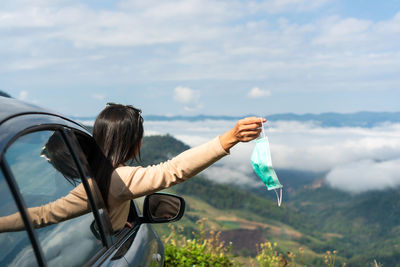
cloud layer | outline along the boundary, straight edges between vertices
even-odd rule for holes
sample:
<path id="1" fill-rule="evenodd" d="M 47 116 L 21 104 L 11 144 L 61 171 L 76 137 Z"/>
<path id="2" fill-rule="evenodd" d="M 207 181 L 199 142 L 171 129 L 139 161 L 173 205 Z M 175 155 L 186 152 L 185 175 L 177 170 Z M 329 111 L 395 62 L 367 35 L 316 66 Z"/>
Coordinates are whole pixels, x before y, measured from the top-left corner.
<path id="1" fill-rule="evenodd" d="M 387 124 L 372 128 L 323 128 L 310 122 L 306 123 L 279 121 L 269 124 L 267 131 L 269 137 L 273 164 L 275 168 L 300 170 L 314 172 L 327 173 L 326 180 L 332 186 L 345 191 L 357 193 L 375 189 L 382 189 L 400 185 L 400 135 L 400 124 Z M 200 144 L 216 136 L 233 127 L 235 121 L 169 122 L 153 122 L 146 122 L 145 128 L 150 130 L 147 134 L 170 133 L 191 146 Z M 231 150 L 231 155 L 221 160 L 218 164 L 207 169 L 206 173 L 214 180 L 226 183 L 232 183 L 250 186 L 262 186 L 261 182 L 253 179 L 250 157 L 254 146 L 253 142 L 238 145 Z"/>
<path id="2" fill-rule="evenodd" d="M 392 88 L 399 83 L 399 78 L 392 71 L 400 68 L 400 51 L 398 45 L 400 38 L 400 12 L 389 18 L 376 21 L 332 14 L 309 19 L 302 22 L 292 19 L 292 14 L 316 14 L 333 2 L 328 0 L 246 1 L 201 1 L 197 0 L 179 1 L 118 1 L 108 7 L 86 5 L 76 1 L 4 1 L 0 16 L 1 39 L 0 52 L 2 59 L 0 70 L 8 72 L 47 69 L 53 72 L 68 71 L 79 79 L 122 79 L 131 81 L 135 79 L 171 80 L 210 79 L 266 79 L 279 84 L 279 88 L 286 89 L 301 84 L 301 89 L 310 88 L 321 90 L 342 87 L 347 84 L 348 88 L 358 89 L 381 85 Z M 356 78 L 363 76 L 372 80 L 367 82 Z M 107 76 L 101 75 L 107 69 L 113 73 Z M 136 73 L 135 78 L 128 75 L 132 72 Z"/>

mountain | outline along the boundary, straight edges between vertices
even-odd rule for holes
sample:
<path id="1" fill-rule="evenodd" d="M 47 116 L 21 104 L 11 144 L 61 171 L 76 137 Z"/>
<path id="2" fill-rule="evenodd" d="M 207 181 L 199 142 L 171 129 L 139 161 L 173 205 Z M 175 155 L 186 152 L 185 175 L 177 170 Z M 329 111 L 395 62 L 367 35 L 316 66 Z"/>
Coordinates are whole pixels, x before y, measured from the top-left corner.
<path id="1" fill-rule="evenodd" d="M 280 121 L 291 121 L 308 122 L 310 121 L 322 127 L 366 127 L 368 128 L 377 126 L 383 123 L 400 123 L 400 112 L 365 112 L 347 113 L 341 113 L 301 114 L 296 114 L 292 113 L 263 115 L 271 122 Z M 235 121 L 247 116 L 254 116 L 256 115 L 233 116 L 214 116 L 208 115 L 186 116 L 172 116 L 148 115 L 144 117 L 145 121 L 191 121 L 218 120 L 230 120 Z M 96 117 L 71 117 L 77 120 L 84 121 L 94 121 Z"/>
<path id="2" fill-rule="evenodd" d="M 326 251 L 338 250 L 337 265 L 346 262 L 348 266 L 370 266 L 375 260 L 385 266 L 400 266 L 400 189 L 393 189 L 382 191 L 371 191 L 361 194 L 354 195 L 331 188 L 324 183 L 323 174 L 292 171 L 294 170 L 277 170 L 279 176 L 291 190 L 285 190 L 284 204 L 278 208 L 275 199 L 262 191 L 254 191 L 225 184 L 218 184 L 211 181 L 217 177 L 205 177 L 199 175 L 168 190 L 185 197 L 187 204 L 185 216 L 178 224 L 182 226 L 185 234 L 189 237 L 200 230 L 197 221 L 205 218 L 209 227 L 221 232 L 221 239 L 227 243 L 233 242 L 234 253 L 244 256 L 255 255 L 258 243 L 268 240 L 278 243 L 279 250 L 285 255 L 288 250 L 296 253 L 300 247 L 304 249 L 304 263 L 310 266 L 323 266 L 323 257 Z M 167 135 L 144 137 L 142 149 L 142 165 L 149 165 L 164 161 L 187 149 L 187 145 Z M 161 233 L 168 233 L 168 227 L 159 225 Z"/>
<path id="3" fill-rule="evenodd" d="M 6 97 L 10 98 L 11 96 L 7 93 L 1 90 L 0 91 L 0 96 Z"/>
<path id="4" fill-rule="evenodd" d="M 318 124 L 323 127 L 373 127 L 385 122 L 396 123 L 400 123 L 400 112 L 358 112 L 354 113 L 349 113 L 345 114 L 339 113 L 332 113 L 310 114 L 305 114 L 301 115 L 289 113 L 285 114 L 281 114 L 271 115 L 267 117 L 272 121 L 277 120 L 282 120 L 303 121 L 312 121 Z"/>

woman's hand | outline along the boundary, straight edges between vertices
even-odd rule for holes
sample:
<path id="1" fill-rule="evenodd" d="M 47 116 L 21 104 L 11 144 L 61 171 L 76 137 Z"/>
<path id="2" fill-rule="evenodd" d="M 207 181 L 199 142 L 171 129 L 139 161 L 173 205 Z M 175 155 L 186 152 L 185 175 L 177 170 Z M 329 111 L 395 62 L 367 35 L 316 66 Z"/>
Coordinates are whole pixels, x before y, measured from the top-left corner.
<path id="1" fill-rule="evenodd" d="M 234 127 L 230 130 L 223 134 L 219 137 L 222 147 L 227 151 L 239 142 L 248 142 L 257 138 L 261 131 L 262 123 L 266 122 L 266 118 L 254 117 L 248 117 L 238 121 Z"/>

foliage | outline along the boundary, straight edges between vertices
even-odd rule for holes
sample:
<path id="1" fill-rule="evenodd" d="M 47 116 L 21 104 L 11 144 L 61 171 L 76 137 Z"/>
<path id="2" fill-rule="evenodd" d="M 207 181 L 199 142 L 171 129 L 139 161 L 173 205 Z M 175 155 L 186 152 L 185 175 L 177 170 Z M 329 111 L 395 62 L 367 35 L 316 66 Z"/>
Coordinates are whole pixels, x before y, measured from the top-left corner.
<path id="1" fill-rule="evenodd" d="M 260 250 L 257 256 L 256 255 L 256 259 L 260 267 L 268 267 L 283 266 L 287 265 L 282 255 L 278 254 L 277 249 L 276 251 L 277 243 L 265 242 L 267 243 L 260 244 Z"/>
<path id="2" fill-rule="evenodd" d="M 0 91 L 0 96 L 6 97 L 10 98 L 11 96 L 7 93 L 1 90 Z"/>
<path id="3" fill-rule="evenodd" d="M 228 185 L 215 183 L 202 177 L 197 177 L 174 187 L 174 190 L 178 193 L 197 197 L 204 200 L 209 204 L 218 209 L 231 210 L 246 210 L 267 218 L 273 218 L 300 230 L 305 233 L 312 234 L 313 230 L 309 219 L 305 216 L 285 206 L 278 207 L 275 202 L 259 196 L 251 192 Z"/>
<path id="4" fill-rule="evenodd" d="M 257 261 L 260 267 L 286 267 L 305 266 L 303 257 L 304 255 L 304 249 L 300 247 L 299 250 L 299 259 L 296 254 L 292 252 L 287 252 L 287 258 L 278 252 L 277 247 L 277 243 L 265 242 L 267 243 L 260 244 L 260 250 L 256 258 Z M 336 266 L 336 258 L 337 252 L 335 249 L 333 252 L 329 251 L 325 253 L 322 263 L 319 258 L 315 259 L 315 260 L 319 266 L 334 267 Z M 344 263 L 340 266 L 344 267 L 347 265 Z"/>
<path id="5" fill-rule="evenodd" d="M 224 243 L 220 241 L 219 237 L 220 233 L 213 230 L 205 231 L 204 225 L 204 218 L 198 221 L 200 232 L 192 239 L 187 239 L 182 233 L 184 227 L 169 225 L 171 233 L 164 239 L 165 247 L 165 266 L 242 266 L 238 259 L 235 258 L 231 252 L 231 244 L 224 246 Z M 287 252 L 287 255 L 285 256 L 279 252 L 277 243 L 268 241 L 259 245 L 259 250 L 255 258 L 256 262 L 252 259 L 250 264 L 254 267 L 286 267 L 305 266 L 303 260 L 304 249 L 299 248 L 299 258 L 294 252 Z M 337 251 L 327 251 L 322 259 L 318 257 L 315 261 L 319 266 L 336 267 L 336 259 Z M 347 265 L 343 262 L 342 267 Z"/>
<path id="6" fill-rule="evenodd" d="M 171 226 L 171 234 L 165 239 L 165 266 L 239 266 L 240 264 L 234 261 L 231 251 L 231 247 L 229 246 L 225 247 L 223 242 L 219 241 L 219 233 L 216 233 L 212 230 L 206 233 L 202 220 L 198 221 L 200 228 L 200 234 L 198 234 L 196 238 L 188 239 L 181 233 L 183 227 L 175 227 Z"/>
<path id="7" fill-rule="evenodd" d="M 324 257 L 324 263 L 325 263 L 327 267 L 334 267 L 335 265 L 336 256 L 337 252 L 335 249 L 333 252 L 329 251 L 327 251 L 326 255 Z"/>
<path id="8" fill-rule="evenodd" d="M 142 166 L 146 166 L 160 163 L 168 160 L 180 153 L 189 148 L 190 147 L 185 144 L 169 135 L 164 135 L 162 136 L 146 136 L 143 138 L 140 158 L 141 158 L 140 165 Z"/>

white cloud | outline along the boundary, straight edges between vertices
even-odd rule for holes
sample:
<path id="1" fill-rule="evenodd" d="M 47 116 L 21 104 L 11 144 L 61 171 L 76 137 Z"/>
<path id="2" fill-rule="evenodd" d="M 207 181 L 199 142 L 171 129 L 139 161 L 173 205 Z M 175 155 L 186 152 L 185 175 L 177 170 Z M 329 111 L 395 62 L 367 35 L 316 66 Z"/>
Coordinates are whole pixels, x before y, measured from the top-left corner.
<path id="1" fill-rule="evenodd" d="M 60 89 L 64 86 L 93 88 L 99 84 L 106 86 L 123 85 L 139 83 L 146 89 L 146 84 L 156 82 L 193 85 L 199 81 L 211 81 L 221 87 L 229 86 L 229 82 L 255 81 L 284 94 L 289 92 L 352 91 L 358 92 L 388 90 L 398 90 L 400 79 L 395 70 L 400 68 L 400 13 L 380 20 L 369 20 L 335 14 L 336 3 L 332 1 L 280 0 L 252 1 L 211 1 L 205 0 L 171 1 L 117 1 L 112 7 L 104 8 L 91 3 L 83 4 L 77 1 L 10 1 L 4 0 L 0 14 L 0 72 L 7 73 L 2 80 L 4 88 L 45 88 Z M 318 12 L 299 20 L 292 12 Z M 193 106 L 186 105 L 186 110 L 198 110 L 203 107 L 198 103 Z M 320 8 L 327 4 L 334 9 Z"/>
<path id="2" fill-rule="evenodd" d="M 400 124 L 386 124 L 372 128 L 338 127 L 321 127 L 311 122 L 306 123 L 282 121 L 269 122 L 266 132 L 269 137 L 273 166 L 278 169 L 290 169 L 313 172 L 328 173 L 326 178 L 330 185 L 340 189 L 357 193 L 372 189 L 382 189 L 400 185 L 400 140 L 399 136 Z M 250 186 L 262 186 L 262 182 L 251 180 L 254 176 L 250 160 L 254 142 L 237 144 L 231 151 L 231 155 L 223 159 L 205 171 L 209 178 L 217 182 L 232 183 L 241 185 L 246 184 Z M 195 122 L 171 121 L 167 122 L 152 122 L 146 125 L 146 129 L 154 130 L 158 133 L 169 133 L 191 146 L 199 145 L 221 134 L 234 126 L 235 121 L 212 121 L 208 120 Z"/>
<path id="3" fill-rule="evenodd" d="M 369 20 L 353 18 L 342 18 L 338 16 L 329 17 L 321 20 L 318 30 L 318 34 L 312 40 L 313 45 L 323 45 L 328 47 L 329 51 L 334 51 L 338 48 L 341 47 L 348 51 L 362 55 L 373 51 L 374 54 L 378 53 L 379 54 L 388 49 L 399 51 L 393 45 L 400 40 L 399 34 L 400 16 L 400 11 L 392 18 L 376 22 Z"/>
<path id="4" fill-rule="evenodd" d="M 178 102 L 185 104 L 188 104 L 193 103 L 198 101 L 200 95 L 199 92 L 196 91 L 188 87 L 179 86 L 174 89 L 174 99 Z"/>
<path id="5" fill-rule="evenodd" d="M 319 36 L 312 41 L 316 44 L 331 45 L 343 44 L 347 46 L 350 44 L 360 44 L 363 42 L 369 41 L 371 37 L 370 34 L 372 29 L 373 23 L 372 21 L 349 18 L 341 19 L 337 17 L 333 17 L 327 19 L 322 23 L 321 32 Z"/>
<path id="6" fill-rule="evenodd" d="M 229 156 L 224 158 L 214 165 L 205 170 L 205 173 L 208 178 L 214 181 L 221 183 L 233 184 L 241 186 L 256 187 L 261 187 L 265 186 L 261 180 L 257 179 L 252 168 L 250 161 L 251 154 L 254 148 L 254 143 L 242 143 L 236 146 L 231 149 Z"/>
<path id="7" fill-rule="evenodd" d="M 174 89 L 174 100 L 180 103 L 184 104 L 184 110 L 189 112 L 198 110 L 202 108 L 204 106 L 200 103 L 199 102 L 200 94 L 199 92 L 188 87 L 179 86 Z"/>
<path id="8" fill-rule="evenodd" d="M 92 94 L 91 96 L 93 99 L 102 101 L 103 100 L 107 97 L 106 96 L 105 94 L 95 93 L 96 94 Z"/>
<path id="9" fill-rule="evenodd" d="M 18 96 L 18 100 L 19 99 L 23 101 L 27 100 L 29 93 L 28 91 L 22 90 L 24 91 L 20 91 Z"/>
<path id="10" fill-rule="evenodd" d="M 352 162 L 335 167 L 328 173 L 327 178 L 328 183 L 332 186 L 348 192 L 357 193 L 365 192 L 371 190 L 380 190 L 400 186 L 400 158 L 391 160 L 378 162 L 368 159 Z"/>
<path id="11" fill-rule="evenodd" d="M 314 10 L 321 7 L 332 0 L 311 0 L 313 1 L 307 0 L 268 0 L 270 1 L 251 2 L 252 7 L 257 10 L 260 9 L 269 13 L 280 13 L 305 12 Z"/>
<path id="12" fill-rule="evenodd" d="M 248 96 L 248 97 L 253 98 L 258 98 L 267 97 L 271 95 L 271 92 L 268 90 L 263 90 L 258 87 L 254 87 L 249 91 Z"/>
<path id="13" fill-rule="evenodd" d="M 400 129 L 400 125 L 396 124 L 372 128 L 352 128 L 348 127 L 338 128 L 324 128 L 311 124 L 304 124 L 296 122 L 279 122 L 277 123 L 271 123 L 272 127 L 268 130 L 270 137 L 272 157 L 275 166 L 279 168 L 286 168 L 297 169 L 306 171 L 327 172 L 340 165 L 363 160 L 368 159 L 379 161 L 384 161 L 400 157 L 400 139 L 397 134 Z"/>

